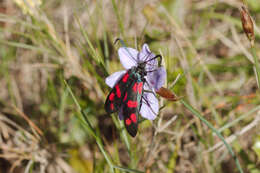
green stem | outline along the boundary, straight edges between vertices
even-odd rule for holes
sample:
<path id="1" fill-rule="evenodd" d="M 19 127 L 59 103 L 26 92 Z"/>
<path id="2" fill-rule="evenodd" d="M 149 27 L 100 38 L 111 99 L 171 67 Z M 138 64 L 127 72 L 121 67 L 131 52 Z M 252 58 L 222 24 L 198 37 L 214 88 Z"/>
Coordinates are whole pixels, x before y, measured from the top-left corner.
<path id="1" fill-rule="evenodd" d="M 183 105 L 189 110 L 205 124 L 220 138 L 228 150 L 231 155 L 234 159 L 237 167 L 240 173 L 243 173 L 243 171 L 241 167 L 238 159 L 232 149 L 230 145 L 226 142 L 224 137 L 217 131 L 218 130 L 214 128 L 212 124 L 202 117 L 199 112 L 186 102 L 184 100 L 180 100 Z"/>
<path id="2" fill-rule="evenodd" d="M 82 117 L 79 117 L 81 124 L 82 122 L 83 127 L 85 127 L 95 139 L 96 142 L 100 150 L 104 156 L 110 168 L 110 172 L 114 173 L 114 166 L 112 162 L 112 161 L 107 153 L 104 148 L 102 141 L 100 137 L 95 131 L 88 119 L 86 114 L 85 113 L 82 109 L 77 100 L 66 81 L 64 79 L 64 82 L 67 88 L 75 103 L 79 111 L 82 116 Z M 83 119 L 81 118 L 83 117 Z"/>
<path id="3" fill-rule="evenodd" d="M 71 89 L 65 80 L 64 81 L 64 82 L 66 86 L 68 91 L 72 97 L 73 101 L 74 101 L 81 115 L 81 116 L 78 117 L 80 121 L 84 128 L 86 128 L 90 134 L 94 137 L 97 144 L 101 152 L 104 156 L 106 161 L 108 164 L 110 168 L 110 172 L 114 173 L 114 169 L 117 168 L 115 169 L 123 170 L 129 172 L 144 173 L 138 170 L 133 169 L 125 168 L 118 166 L 114 165 L 110 157 L 106 151 L 105 150 L 104 146 L 102 142 L 102 140 L 98 133 L 97 134 L 87 117 L 86 113 L 83 110 L 79 104 L 76 98 Z M 130 145 L 126 135 L 126 131 L 125 133 L 125 141 L 128 149 L 129 151 Z"/>
<path id="4" fill-rule="evenodd" d="M 141 173 L 145 173 L 143 172 L 138 170 L 126 168 L 121 167 L 117 166 L 114 166 L 114 168 L 118 168 L 117 169 L 129 172 Z"/>
<path id="5" fill-rule="evenodd" d="M 260 90 L 260 68 L 258 60 L 258 56 L 257 56 L 255 47 L 253 46 L 252 45 L 251 50 L 252 54 L 254 58 L 254 63 L 256 71 L 256 74 L 258 87 Z"/>
<path id="6" fill-rule="evenodd" d="M 116 4 L 115 0 L 112 0 L 113 9 L 114 9 L 118 22 L 118 23 L 120 30 L 121 33 L 124 39 L 124 26 L 122 20 L 121 20 L 119 12 Z"/>
<path id="7" fill-rule="evenodd" d="M 219 127 L 218 132 L 220 132 L 220 133 L 226 129 L 231 127 L 243 119 L 247 117 L 253 113 L 259 110 L 260 109 L 260 105 L 254 108 L 248 112 L 242 115 L 236 119 L 229 123 L 228 123 L 220 128 Z"/>

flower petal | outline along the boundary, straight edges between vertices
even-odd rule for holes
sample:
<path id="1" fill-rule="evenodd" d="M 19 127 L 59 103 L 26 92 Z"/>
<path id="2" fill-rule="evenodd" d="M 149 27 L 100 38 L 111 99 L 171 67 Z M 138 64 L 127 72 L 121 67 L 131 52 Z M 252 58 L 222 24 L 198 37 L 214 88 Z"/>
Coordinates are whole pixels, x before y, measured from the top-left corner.
<path id="1" fill-rule="evenodd" d="M 147 76 L 148 81 L 152 88 L 153 88 L 157 91 L 164 85 L 166 78 L 166 71 L 164 67 L 160 67 L 158 68 L 153 72 L 148 73 Z"/>
<path id="2" fill-rule="evenodd" d="M 122 76 L 126 73 L 126 70 L 124 70 L 116 72 L 109 76 L 105 79 L 105 83 L 111 88 L 115 87 L 114 86 L 118 81 L 119 80 L 120 80 Z"/>
<path id="3" fill-rule="evenodd" d="M 136 49 L 124 47 L 120 47 L 118 51 L 118 53 L 120 60 L 121 64 L 123 65 L 125 69 L 129 69 L 134 66 L 137 66 L 137 61 L 138 51 Z"/>
<path id="4" fill-rule="evenodd" d="M 146 44 L 144 44 L 140 53 L 138 57 L 138 62 L 142 61 L 140 62 L 145 62 L 149 61 L 148 62 L 146 66 L 146 70 L 149 70 L 150 68 L 148 69 L 147 67 L 151 66 L 149 65 L 153 65 L 158 61 L 156 60 L 148 61 L 152 58 L 155 57 L 155 54 L 151 52 L 148 45 Z"/>
<path id="5" fill-rule="evenodd" d="M 149 86 L 151 85 L 147 83 L 149 82 L 146 82 L 144 84 L 144 90 L 152 90 L 151 86 Z M 146 75 L 145 80 L 147 81 L 147 77 Z"/>
<path id="6" fill-rule="evenodd" d="M 149 47 L 146 43 L 144 44 L 143 44 L 142 48 L 141 53 L 145 54 L 149 54 L 152 53 L 149 48 Z"/>
<path id="7" fill-rule="evenodd" d="M 140 113 L 142 116 L 143 117 L 150 120 L 154 120 L 156 117 L 159 111 L 159 107 L 158 100 L 154 94 L 152 93 L 147 93 L 147 92 L 143 94 L 142 104 L 141 108 Z"/>

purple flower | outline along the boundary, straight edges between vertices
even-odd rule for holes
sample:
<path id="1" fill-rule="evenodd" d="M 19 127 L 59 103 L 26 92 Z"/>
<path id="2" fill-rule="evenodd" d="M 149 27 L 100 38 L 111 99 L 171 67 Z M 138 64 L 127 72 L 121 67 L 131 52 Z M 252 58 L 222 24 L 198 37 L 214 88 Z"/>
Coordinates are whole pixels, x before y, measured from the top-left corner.
<path id="1" fill-rule="evenodd" d="M 159 109 L 158 99 L 156 98 L 155 91 L 159 90 L 163 85 L 165 81 L 166 77 L 166 72 L 165 68 L 161 67 L 158 67 L 158 63 L 157 59 L 150 60 L 156 56 L 152 53 L 149 48 L 147 44 L 144 44 L 141 51 L 139 53 L 136 49 L 123 47 L 119 48 L 118 53 L 120 60 L 121 64 L 123 65 L 126 70 L 119 71 L 114 73 L 108 77 L 107 77 L 105 81 L 108 86 L 112 88 L 114 87 L 114 86 L 121 78 L 126 72 L 129 69 L 133 67 L 138 65 L 140 62 L 147 62 L 145 68 L 147 72 L 147 76 L 145 76 L 146 82 L 144 86 L 144 90 L 148 90 L 152 92 L 144 92 L 143 94 L 142 105 L 140 110 L 140 114 L 145 118 L 150 120 L 154 120 L 156 117 L 158 113 Z M 122 110 L 121 108 L 119 112 L 119 117 L 121 120 L 123 119 Z"/>

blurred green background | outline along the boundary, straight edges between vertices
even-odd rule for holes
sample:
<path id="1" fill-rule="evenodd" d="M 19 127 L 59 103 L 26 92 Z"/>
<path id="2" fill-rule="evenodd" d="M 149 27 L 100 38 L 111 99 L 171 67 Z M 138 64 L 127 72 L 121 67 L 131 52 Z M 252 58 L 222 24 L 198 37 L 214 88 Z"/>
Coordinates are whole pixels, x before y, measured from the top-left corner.
<path id="1" fill-rule="evenodd" d="M 147 120 L 140 123 L 137 137 L 132 138 L 125 132 L 123 124 L 117 119 L 117 114 L 109 115 L 104 111 L 104 103 L 110 88 L 103 82 L 108 75 L 123 68 L 119 61 L 117 53 L 120 44 L 113 44 L 117 38 L 121 38 L 127 46 L 140 50 L 143 43 L 147 43 L 152 51 L 163 56 L 163 63 L 167 71 L 167 81 L 165 86 L 192 106 L 221 133 L 232 147 L 244 171 L 250 173 L 260 173 L 260 94 L 254 69 L 254 60 L 248 40 L 242 29 L 239 10 L 243 1 L 235 0 L 143 0 L 74 0 L 0 0 L 0 148 L 0 172 L 28 172 L 67 173 L 76 172 L 80 173 L 97 172 L 138 172 L 211 173 L 229 173 L 238 172 L 235 162 L 219 138 L 203 123 L 179 102 L 171 102 L 159 97 L 161 109 L 157 118 L 152 122 Z M 256 56 L 260 58 L 260 5 L 259 0 L 243 0 L 255 22 L 255 42 Z M 83 111 L 93 129 L 89 128 L 82 116 Z M 77 104 L 81 106 L 82 112 L 80 114 Z"/>

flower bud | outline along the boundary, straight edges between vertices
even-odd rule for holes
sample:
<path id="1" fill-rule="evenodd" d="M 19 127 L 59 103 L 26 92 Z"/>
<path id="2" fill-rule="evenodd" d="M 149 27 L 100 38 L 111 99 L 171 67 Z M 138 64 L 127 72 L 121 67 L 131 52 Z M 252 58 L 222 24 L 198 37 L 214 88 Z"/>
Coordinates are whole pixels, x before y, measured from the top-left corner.
<path id="1" fill-rule="evenodd" d="M 176 95 L 168 89 L 163 87 L 162 87 L 157 91 L 156 92 L 157 94 L 166 99 L 170 101 L 176 101 L 180 99 L 180 97 L 176 97 Z"/>
<path id="2" fill-rule="evenodd" d="M 254 26 L 250 15 L 246 8 L 243 5 L 240 9 L 241 22 L 242 22 L 243 29 L 246 34 L 248 38 L 251 43 L 252 47 L 254 44 L 254 39 L 255 41 L 254 32 Z"/>

